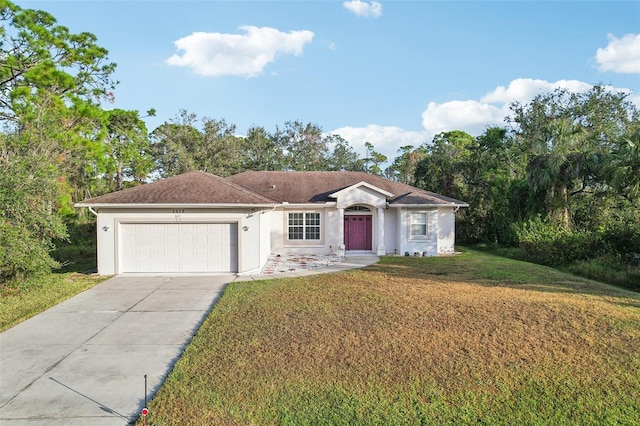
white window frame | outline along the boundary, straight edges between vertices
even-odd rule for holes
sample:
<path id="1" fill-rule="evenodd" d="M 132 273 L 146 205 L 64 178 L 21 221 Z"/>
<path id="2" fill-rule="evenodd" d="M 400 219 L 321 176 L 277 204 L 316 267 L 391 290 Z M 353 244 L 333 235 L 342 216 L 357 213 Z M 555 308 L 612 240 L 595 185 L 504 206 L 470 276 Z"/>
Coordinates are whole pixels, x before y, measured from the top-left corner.
<path id="1" fill-rule="evenodd" d="M 318 243 L 322 241 L 322 216 L 320 212 L 314 211 L 291 211 L 287 212 L 286 223 L 286 239 L 290 242 L 314 242 Z M 291 227 L 302 228 L 302 238 L 291 238 Z M 292 215 L 302 215 L 302 224 L 291 224 Z M 311 238 L 307 235 L 313 230 L 315 234 L 317 228 L 317 238 Z M 308 223 L 308 217 L 315 214 L 314 223 Z M 316 222 L 317 217 L 317 224 Z"/>
<path id="2" fill-rule="evenodd" d="M 429 223 L 429 211 L 409 211 L 408 236 L 410 240 L 424 240 L 429 239 L 430 230 Z M 420 226 L 424 226 L 424 233 L 414 233 L 414 225 Z M 423 215 L 425 221 L 418 221 L 414 218 L 419 215 Z"/>

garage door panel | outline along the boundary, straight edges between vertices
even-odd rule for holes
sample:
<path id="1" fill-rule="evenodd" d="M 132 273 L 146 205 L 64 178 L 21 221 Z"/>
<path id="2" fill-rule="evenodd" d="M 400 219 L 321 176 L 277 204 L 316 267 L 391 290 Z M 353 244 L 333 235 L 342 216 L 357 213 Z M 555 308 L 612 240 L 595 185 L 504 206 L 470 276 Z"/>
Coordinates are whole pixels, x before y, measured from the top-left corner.
<path id="1" fill-rule="evenodd" d="M 120 272 L 236 272 L 238 247 L 237 240 L 237 223 L 185 223 L 151 224 L 138 223 L 132 224 L 122 223 L 120 229 Z"/>

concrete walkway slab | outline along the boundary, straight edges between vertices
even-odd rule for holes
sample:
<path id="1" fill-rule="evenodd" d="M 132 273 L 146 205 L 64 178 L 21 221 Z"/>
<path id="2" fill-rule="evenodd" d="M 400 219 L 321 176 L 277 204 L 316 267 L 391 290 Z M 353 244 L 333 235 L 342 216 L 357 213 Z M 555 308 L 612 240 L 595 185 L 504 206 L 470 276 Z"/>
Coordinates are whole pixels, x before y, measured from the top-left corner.
<path id="1" fill-rule="evenodd" d="M 150 396 L 160 385 L 228 283 L 236 278 L 230 274 L 210 276 L 153 277 L 149 276 L 116 276 L 0 334 L 0 425 L 127 425 L 135 420 L 144 404 L 144 376 L 147 375 L 147 391 Z"/>

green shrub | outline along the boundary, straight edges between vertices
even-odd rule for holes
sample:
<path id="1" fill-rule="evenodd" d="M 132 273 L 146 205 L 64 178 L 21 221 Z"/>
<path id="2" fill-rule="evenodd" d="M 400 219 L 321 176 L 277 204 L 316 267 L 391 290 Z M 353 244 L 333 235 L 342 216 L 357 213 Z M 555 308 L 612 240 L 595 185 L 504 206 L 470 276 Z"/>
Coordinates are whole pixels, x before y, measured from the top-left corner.
<path id="1" fill-rule="evenodd" d="M 545 221 L 538 217 L 516 225 L 515 230 L 518 240 L 518 246 L 529 261 L 550 266 L 565 265 L 576 261 L 589 259 L 602 254 L 605 248 L 598 233 L 585 230 L 577 231 L 564 228 Z"/>
<path id="2" fill-rule="evenodd" d="M 45 241 L 38 241 L 28 229 L 6 223 L 7 222 L 0 222 L 0 282 L 10 279 L 17 278 L 21 278 L 27 275 L 32 274 L 47 272 L 60 265 L 51 257 L 50 252 L 53 248 L 49 242 Z"/>
<path id="3" fill-rule="evenodd" d="M 587 278 L 636 291 L 640 291 L 640 269 L 636 266 L 624 263 L 618 258 L 613 258 L 608 256 L 589 260 L 580 261 L 568 266 L 567 271 L 573 274 Z"/>
<path id="4" fill-rule="evenodd" d="M 89 223 L 72 223 L 68 225 L 69 238 L 64 241 L 57 241 L 55 245 L 55 249 L 52 253 L 53 258 L 63 267 L 59 270 L 64 272 L 71 271 L 83 272 L 95 268 L 96 264 L 96 222 Z"/>
<path id="5" fill-rule="evenodd" d="M 626 262 L 635 262 L 635 253 L 640 253 L 640 224 L 638 224 L 634 227 L 614 223 L 601 231 L 601 238 L 608 248 L 608 254 L 621 256 Z"/>
<path id="6" fill-rule="evenodd" d="M 640 226 L 631 226 L 615 222 L 597 230 L 570 230 L 542 220 L 539 217 L 514 226 L 518 239 L 518 252 L 528 261 L 554 267 L 562 267 L 574 274 L 618 286 L 640 291 L 640 272 L 635 254 L 640 252 Z"/>

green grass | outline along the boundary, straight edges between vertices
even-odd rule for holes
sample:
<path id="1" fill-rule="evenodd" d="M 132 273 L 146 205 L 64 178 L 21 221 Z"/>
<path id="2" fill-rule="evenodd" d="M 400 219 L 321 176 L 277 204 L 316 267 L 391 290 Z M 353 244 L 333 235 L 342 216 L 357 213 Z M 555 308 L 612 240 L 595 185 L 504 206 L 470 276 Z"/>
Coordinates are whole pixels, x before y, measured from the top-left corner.
<path id="1" fill-rule="evenodd" d="M 635 259 L 623 259 L 619 256 L 603 256 L 575 262 L 555 267 L 559 270 L 585 278 L 602 282 L 635 291 L 640 293 L 640 263 Z M 491 253 L 498 256 L 506 257 L 518 260 L 526 260 L 526 256 L 521 249 L 510 247 L 504 247 L 493 245 L 478 244 L 472 248 Z"/>
<path id="2" fill-rule="evenodd" d="M 486 424 L 568 425 L 635 424 L 640 416 L 640 295 L 625 290 L 576 277 L 548 268 L 469 250 L 462 255 L 436 258 L 384 257 L 381 263 L 361 270 L 303 278 L 231 283 L 150 404 L 149 424 L 265 425 Z"/>
<path id="3" fill-rule="evenodd" d="M 569 272 L 576 275 L 604 282 L 621 287 L 640 292 L 640 266 L 637 260 L 634 265 L 622 263 L 616 259 L 604 258 L 596 258 L 585 261 L 580 261 L 568 266 L 564 268 Z"/>
<path id="4" fill-rule="evenodd" d="M 37 314 L 94 286 L 108 278 L 89 274 L 96 270 L 96 253 L 95 244 L 92 239 L 95 235 L 95 224 L 77 224 L 69 227 L 74 237 L 72 242 L 58 242 L 58 246 L 52 253 L 54 259 L 60 263 L 61 267 L 51 273 L 34 276 L 21 280 L 16 279 L 8 282 L 0 282 L 0 331 L 3 331 Z"/>
<path id="5" fill-rule="evenodd" d="M 76 273 L 60 273 L 58 274 L 46 274 L 21 281 L 16 281 L 0 284 L 0 331 L 3 331 L 99 283 L 107 278 Z"/>

